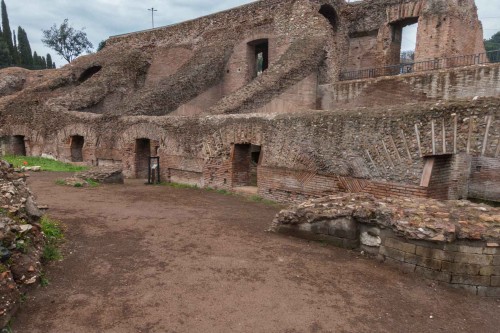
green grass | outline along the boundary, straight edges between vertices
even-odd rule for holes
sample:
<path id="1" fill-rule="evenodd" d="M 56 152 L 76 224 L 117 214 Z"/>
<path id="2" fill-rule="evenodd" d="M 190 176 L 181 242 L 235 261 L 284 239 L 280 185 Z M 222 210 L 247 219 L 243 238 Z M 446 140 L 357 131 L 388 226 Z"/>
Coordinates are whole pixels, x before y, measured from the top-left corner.
<path id="1" fill-rule="evenodd" d="M 67 163 L 62 162 L 40 157 L 30 156 L 20 156 L 6 155 L 1 158 L 12 164 L 15 168 L 19 168 L 23 166 L 40 166 L 43 171 L 71 172 L 75 172 L 87 170 L 89 168 L 85 166 L 78 166 Z"/>
<path id="2" fill-rule="evenodd" d="M 257 195 L 253 195 L 249 197 L 249 199 L 250 201 L 262 203 L 267 205 L 271 205 L 273 206 L 278 205 L 278 203 L 274 201 L 263 198 Z"/>
<path id="3" fill-rule="evenodd" d="M 66 185 L 66 181 L 62 179 L 58 179 L 54 182 L 58 185 Z"/>
<path id="4" fill-rule="evenodd" d="M 45 274 L 42 273 L 40 276 L 40 285 L 43 287 L 45 287 L 49 285 L 50 284 L 48 279 L 45 275 Z"/>
<path id="5" fill-rule="evenodd" d="M 46 237 L 47 242 L 43 250 L 42 257 L 45 261 L 54 261 L 61 260 L 62 256 L 60 252 L 58 247 L 60 243 L 64 238 L 64 235 L 61 227 L 60 222 L 52 219 L 45 215 L 44 215 L 41 220 L 42 231 Z"/>
<path id="6" fill-rule="evenodd" d="M 233 193 L 225 189 L 216 189 L 211 187 L 207 187 L 203 189 L 209 192 L 215 192 L 222 195 L 233 195 Z"/>
<path id="7" fill-rule="evenodd" d="M 87 184 L 91 187 L 97 187 L 99 186 L 99 182 L 96 181 L 92 179 L 88 178 L 89 179 L 86 179 Z"/>
<path id="8" fill-rule="evenodd" d="M 158 185 L 165 186 L 166 186 L 178 189 L 197 189 L 198 187 L 197 185 L 193 185 L 180 183 L 170 182 L 163 182 Z"/>

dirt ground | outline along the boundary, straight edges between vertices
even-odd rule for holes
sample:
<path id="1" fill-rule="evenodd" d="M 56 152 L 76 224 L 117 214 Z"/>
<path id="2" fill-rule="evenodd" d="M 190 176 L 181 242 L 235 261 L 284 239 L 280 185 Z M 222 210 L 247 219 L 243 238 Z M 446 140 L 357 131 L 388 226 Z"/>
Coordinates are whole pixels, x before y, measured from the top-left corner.
<path id="1" fill-rule="evenodd" d="M 12 324 L 14 333 L 57 332 L 65 333 L 92 332 L 288 332 L 449 332 L 498 333 L 500 325 L 500 301 L 493 299 L 483 299 L 429 283 L 412 275 L 405 275 L 392 268 L 354 252 L 265 232 L 278 208 L 244 199 L 201 190 L 146 186 L 137 181 L 130 181 L 123 185 L 105 185 L 94 188 L 74 188 L 55 185 L 55 180 L 64 176 L 53 172 L 32 175 L 29 182 L 40 203 L 50 205 L 50 215 L 63 221 L 67 227 L 63 261 L 51 264 L 46 271 L 50 286 L 39 287 L 30 294 Z"/>

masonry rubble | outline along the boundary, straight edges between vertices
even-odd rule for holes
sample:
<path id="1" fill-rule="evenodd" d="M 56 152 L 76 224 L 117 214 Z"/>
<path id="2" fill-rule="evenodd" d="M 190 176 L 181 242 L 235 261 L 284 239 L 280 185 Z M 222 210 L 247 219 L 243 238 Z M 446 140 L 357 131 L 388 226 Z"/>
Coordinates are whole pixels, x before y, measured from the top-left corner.
<path id="1" fill-rule="evenodd" d="M 271 225 L 270 230 L 314 240 L 324 241 L 343 248 L 359 249 L 377 256 L 380 260 L 397 266 L 405 272 L 414 272 L 452 287 L 466 290 L 477 295 L 492 297 L 500 297 L 500 208 L 464 201 L 440 201 L 432 199 L 418 198 L 405 199 L 387 198 L 382 199 L 366 194 L 352 194 L 344 193 L 310 200 L 283 210 L 278 214 Z"/>
<path id="2" fill-rule="evenodd" d="M 44 241 L 44 237 L 39 223 L 43 213 L 38 207 L 31 192 L 26 184 L 26 174 L 14 171 L 11 165 L 4 161 L 0 160 L 0 292 L 0 327 L 5 327 L 19 306 L 21 296 L 38 281 L 42 271 L 41 258 Z"/>

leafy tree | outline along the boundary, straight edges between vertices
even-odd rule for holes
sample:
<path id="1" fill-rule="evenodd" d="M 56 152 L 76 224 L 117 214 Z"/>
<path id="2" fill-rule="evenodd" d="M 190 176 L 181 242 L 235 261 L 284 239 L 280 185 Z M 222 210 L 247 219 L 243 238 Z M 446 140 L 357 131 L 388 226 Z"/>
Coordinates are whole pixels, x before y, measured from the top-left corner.
<path id="1" fill-rule="evenodd" d="M 92 43 L 88 39 L 86 33 L 82 30 L 76 30 L 70 26 L 66 18 L 58 28 L 55 23 L 49 30 L 43 30 L 44 37 L 42 41 L 46 46 L 51 48 L 56 51 L 56 53 L 60 55 L 69 63 L 75 58 L 85 52 L 91 52 L 93 47 Z"/>
<path id="2" fill-rule="evenodd" d="M 28 68 L 32 68 L 34 64 L 34 61 L 31 49 L 27 35 L 24 29 L 20 27 L 18 27 L 18 39 L 19 61 L 19 65 L 22 67 Z"/>
<path id="3" fill-rule="evenodd" d="M 2 0 L 1 3 L 1 10 L 3 38 L 5 43 L 7 44 L 9 52 L 11 56 L 11 57 L 15 54 L 15 50 L 14 48 L 12 35 L 10 26 L 9 21 L 6 4 L 5 4 L 4 0 Z"/>
<path id="4" fill-rule="evenodd" d="M 103 40 L 98 44 L 97 51 L 100 51 L 105 48 L 106 44 L 106 42 L 107 41 Z"/>
<path id="5" fill-rule="evenodd" d="M 495 34 L 489 39 L 484 41 L 485 45 L 486 51 L 500 50 L 500 31 Z"/>

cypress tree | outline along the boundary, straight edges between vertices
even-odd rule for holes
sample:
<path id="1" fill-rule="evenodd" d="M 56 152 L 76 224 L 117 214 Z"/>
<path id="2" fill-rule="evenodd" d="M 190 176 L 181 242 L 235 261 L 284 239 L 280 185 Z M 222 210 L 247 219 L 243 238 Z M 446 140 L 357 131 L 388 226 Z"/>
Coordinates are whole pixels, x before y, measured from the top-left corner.
<path id="1" fill-rule="evenodd" d="M 32 54 L 30 45 L 25 30 L 20 27 L 18 27 L 18 38 L 19 60 L 19 64 L 21 67 L 28 68 L 28 69 L 33 67 L 34 63 L 33 55 Z"/>
<path id="2" fill-rule="evenodd" d="M 47 54 L 46 57 L 46 67 L 47 69 L 51 69 L 53 68 L 52 64 L 53 64 L 52 58 L 50 54 Z"/>
<path id="3" fill-rule="evenodd" d="M 12 35 L 10 26 L 9 21 L 6 4 L 5 4 L 4 0 L 2 0 L 1 3 L 1 8 L 2 26 L 4 41 L 7 45 L 11 56 L 12 58 L 15 54 L 15 50 L 14 48 Z"/>
<path id="4" fill-rule="evenodd" d="M 12 58 L 9 51 L 8 46 L 4 39 L 2 35 L 0 35 L 0 68 L 2 68 L 7 67 L 12 65 Z"/>
<path id="5" fill-rule="evenodd" d="M 43 69 L 47 69 L 48 67 L 47 68 L 47 63 L 45 57 L 43 56 L 41 56 L 41 68 Z"/>

